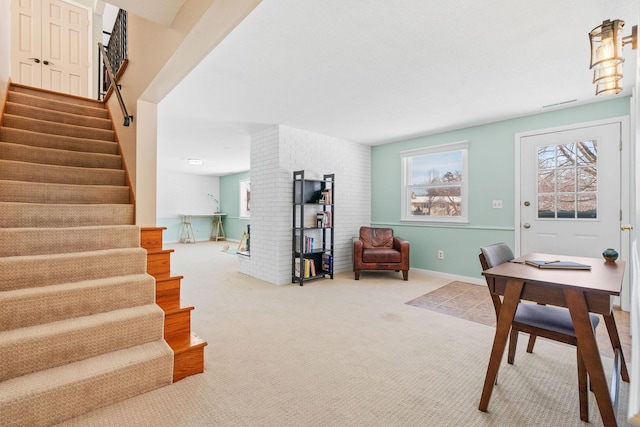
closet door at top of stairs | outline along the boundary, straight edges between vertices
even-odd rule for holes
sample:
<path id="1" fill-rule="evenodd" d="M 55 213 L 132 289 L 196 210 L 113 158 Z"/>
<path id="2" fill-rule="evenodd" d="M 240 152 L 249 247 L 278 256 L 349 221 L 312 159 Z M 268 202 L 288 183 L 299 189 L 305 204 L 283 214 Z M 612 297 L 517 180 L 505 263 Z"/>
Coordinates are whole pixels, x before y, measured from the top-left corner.
<path id="1" fill-rule="evenodd" d="M 12 0 L 12 32 L 11 37 L 12 81 L 31 86 L 87 97 L 89 91 L 88 86 L 89 64 L 88 57 L 89 13 L 87 9 L 62 0 Z"/>

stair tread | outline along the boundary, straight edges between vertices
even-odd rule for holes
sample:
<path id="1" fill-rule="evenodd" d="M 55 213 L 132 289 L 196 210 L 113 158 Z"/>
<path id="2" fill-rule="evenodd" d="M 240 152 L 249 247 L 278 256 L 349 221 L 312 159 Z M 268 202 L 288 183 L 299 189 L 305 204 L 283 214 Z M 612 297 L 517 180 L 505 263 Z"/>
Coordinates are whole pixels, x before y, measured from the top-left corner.
<path id="1" fill-rule="evenodd" d="M 40 203 L 8 202 L 0 202 L 0 227 L 44 227 L 51 228 L 93 225 L 130 225 L 134 223 L 134 206 L 130 204 L 105 203 L 92 205 L 72 203 L 60 203 L 56 204 Z"/>
<path id="2" fill-rule="evenodd" d="M 123 276 L 119 276 L 37 287 L 14 289 L 0 292 L 0 305 L 8 311 L 0 311 L 0 329 L 5 330 L 53 322 L 79 316 L 85 316 L 106 311 L 130 307 L 142 304 L 153 304 L 155 300 L 155 292 L 153 288 L 153 278 L 145 273 L 140 273 Z M 38 309 L 42 310 L 37 316 L 33 315 Z"/>
<path id="3" fill-rule="evenodd" d="M 194 333 L 191 333 L 191 340 L 189 344 L 185 346 L 179 347 L 173 349 L 174 353 L 175 354 L 179 354 L 190 350 L 194 348 L 207 346 L 208 342 L 205 341 Z"/>
<path id="4" fill-rule="evenodd" d="M 29 255 L 0 258 L 0 269 L 4 274 L 0 276 L 0 290 L 6 290 L 57 284 L 125 275 L 144 273 L 146 269 L 146 251 L 141 248 L 118 248 L 92 251 L 56 254 Z"/>
<path id="5" fill-rule="evenodd" d="M 4 361 L 0 368 L 0 380 L 5 380 L 33 372 L 51 368 L 106 353 L 157 340 L 162 337 L 162 311 L 154 303 L 103 312 L 90 315 L 70 318 L 44 324 L 39 324 L 0 332 L 0 355 Z"/>
<path id="6" fill-rule="evenodd" d="M 0 257 L 58 253 L 82 252 L 100 249 L 116 248 L 139 247 L 139 228 L 134 225 L 104 225 L 100 226 L 54 227 L 26 227 L 22 228 L 12 227 L 0 228 Z"/>
<path id="7" fill-rule="evenodd" d="M 68 151 L 91 152 L 118 155 L 118 143 L 114 141 L 110 141 L 69 136 L 49 134 L 26 129 L 0 127 L 0 142 L 36 147 L 64 150 Z"/>
<path id="8" fill-rule="evenodd" d="M 82 137 L 88 137 L 94 139 L 100 139 L 110 141 L 115 141 L 115 131 L 111 130 L 101 129 L 71 124 L 59 123 L 59 122 L 28 118 L 17 115 L 5 113 L 3 117 L 3 125 L 10 128 L 29 129 L 41 129 L 41 132 L 67 136 Z"/>
<path id="9" fill-rule="evenodd" d="M 13 102 L 7 102 L 5 108 L 5 114 L 18 116 L 26 118 L 30 120 L 40 120 L 48 122 L 78 126 L 96 129 L 112 130 L 111 124 L 111 120 L 108 118 L 95 117 L 46 108 Z"/>
<path id="10" fill-rule="evenodd" d="M 0 382 L 0 407 L 16 397 L 25 398 L 42 393 L 47 390 L 59 389 L 76 382 L 86 382 L 90 378 L 99 378 L 112 371 L 125 368 L 151 358 L 166 356 L 172 349 L 161 339 L 132 347 L 104 354 L 65 365 L 25 375 Z"/>
<path id="11" fill-rule="evenodd" d="M 74 103 L 65 102 L 64 100 L 48 99 L 34 96 L 30 94 L 12 91 L 8 91 L 7 102 L 13 104 L 39 108 L 51 111 L 58 111 L 86 117 L 100 118 L 110 120 L 109 112 L 103 105 L 91 106 Z"/>
<path id="12" fill-rule="evenodd" d="M 181 300 L 178 307 L 175 307 L 168 310 L 165 310 L 165 314 L 166 316 L 170 316 L 176 314 L 184 313 L 185 312 L 189 312 L 195 309 L 195 307 L 193 306 L 187 305 L 183 305 L 182 301 Z"/>
<path id="13" fill-rule="evenodd" d="M 8 202 L 35 202 L 56 204 L 57 203 L 97 204 L 110 203 L 120 203 L 127 204 L 130 200 L 130 190 L 128 186 L 116 185 L 94 185 L 72 184 L 40 182 L 0 180 L 0 200 Z"/>
<path id="14" fill-rule="evenodd" d="M 10 160 L 0 159 L 0 179 L 7 180 L 34 182 L 40 182 L 72 184 L 111 185 L 125 185 L 125 171 L 120 169 L 59 165 L 55 165 L 14 160 Z"/>
<path id="15" fill-rule="evenodd" d="M 176 280 L 180 280 L 184 279 L 184 276 L 180 275 L 178 276 L 173 276 L 160 278 L 156 278 L 156 282 L 163 282 Z"/>
<path id="16" fill-rule="evenodd" d="M 52 336 L 80 328 L 93 327 L 104 322 L 112 323 L 131 318 L 152 313 L 157 315 L 159 308 L 156 304 L 151 303 L 143 305 L 132 307 L 123 308 L 106 312 L 102 312 L 89 315 L 70 318 L 44 324 L 30 326 L 3 331 L 0 331 L 0 348 L 12 342 L 35 338 L 41 336 Z"/>
<path id="17" fill-rule="evenodd" d="M 72 103 L 77 105 L 98 106 L 104 106 L 104 102 L 91 98 L 54 91 L 46 89 L 38 88 L 18 83 L 12 82 L 9 88 L 9 91 L 19 93 L 34 94 L 34 96 L 42 97 L 46 97 L 49 99 L 61 100 L 68 103 Z"/>
<path id="18" fill-rule="evenodd" d="M 80 160 L 101 159 L 110 160 L 118 162 L 121 161 L 122 156 L 118 154 L 112 154 L 96 152 L 85 151 L 67 150 L 55 148 L 42 147 L 23 144 L 0 141 L 0 148 L 11 149 L 20 153 L 27 153 L 32 152 L 36 160 L 40 160 L 34 163 L 64 165 L 60 163 L 48 163 L 42 159 L 49 155 L 58 156 L 67 160 Z M 26 161 L 22 159 L 8 158 L 4 153 L 2 157 L 6 160 Z M 121 163 L 111 169 L 121 170 Z M 78 166 L 80 165 L 63 164 L 67 166 Z M 87 165 L 83 167 L 93 167 Z"/>

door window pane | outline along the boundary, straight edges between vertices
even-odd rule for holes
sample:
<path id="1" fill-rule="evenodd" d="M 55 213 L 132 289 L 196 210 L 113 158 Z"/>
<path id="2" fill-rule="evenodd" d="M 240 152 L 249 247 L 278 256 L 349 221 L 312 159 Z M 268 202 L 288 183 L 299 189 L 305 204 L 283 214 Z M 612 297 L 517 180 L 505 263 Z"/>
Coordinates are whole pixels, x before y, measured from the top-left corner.
<path id="1" fill-rule="evenodd" d="M 538 195 L 538 218 L 555 218 L 555 210 L 556 212 L 555 203 L 555 195 Z"/>
<path id="2" fill-rule="evenodd" d="M 598 202 L 597 193 L 597 142 L 589 140 L 572 143 L 543 146 L 538 148 L 537 190 L 538 194 L 538 218 L 597 219 L 597 206 Z"/>

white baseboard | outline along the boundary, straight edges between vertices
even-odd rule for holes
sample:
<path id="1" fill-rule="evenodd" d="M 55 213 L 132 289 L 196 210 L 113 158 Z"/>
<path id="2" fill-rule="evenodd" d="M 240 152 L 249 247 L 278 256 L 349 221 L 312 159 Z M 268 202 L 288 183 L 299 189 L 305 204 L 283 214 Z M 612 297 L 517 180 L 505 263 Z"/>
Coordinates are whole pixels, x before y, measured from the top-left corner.
<path id="1" fill-rule="evenodd" d="M 459 281 L 483 286 L 486 285 L 486 281 L 484 279 L 457 275 L 435 271 L 422 269 L 415 269 L 420 270 L 432 275 L 439 277 L 445 278 L 454 281 Z"/>

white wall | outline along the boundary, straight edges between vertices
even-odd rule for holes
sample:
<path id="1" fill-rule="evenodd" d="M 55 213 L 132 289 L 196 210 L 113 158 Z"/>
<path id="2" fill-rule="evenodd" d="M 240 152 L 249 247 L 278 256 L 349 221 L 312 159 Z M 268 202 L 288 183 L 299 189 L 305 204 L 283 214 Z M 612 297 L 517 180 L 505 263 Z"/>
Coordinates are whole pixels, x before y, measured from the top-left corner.
<path id="1" fill-rule="evenodd" d="M 215 199 L 220 200 L 220 178 L 215 176 L 198 175 L 159 171 L 157 178 L 157 185 L 158 191 L 156 201 L 156 225 L 160 227 L 167 227 L 163 234 L 163 242 L 170 243 L 179 241 L 183 214 L 212 214 L 216 209 Z M 202 241 L 210 240 L 212 218 L 207 216 L 202 218 L 192 218 L 193 227 L 196 241 Z M 213 197 L 207 195 L 212 193 Z"/>
<path id="2" fill-rule="evenodd" d="M 157 196 L 157 217 L 167 217 L 178 216 L 184 213 L 199 214 L 213 213 L 216 207 L 214 199 L 207 194 L 212 194 L 215 198 L 219 200 L 220 185 L 220 179 L 216 176 L 211 176 L 159 171 L 157 178 L 157 186 L 159 190 Z"/>
<path id="3" fill-rule="evenodd" d="M 284 126 L 275 126 L 252 136 L 251 141 L 251 181 L 252 189 L 251 236 L 251 254 L 250 258 L 240 257 L 239 268 L 241 272 L 277 285 L 291 283 L 292 201 L 293 171 L 305 169 L 305 177 L 320 179 L 323 174 L 335 173 L 334 254 L 334 272 L 352 270 L 352 238 L 357 236 L 360 225 L 369 225 L 371 217 L 370 187 L 371 175 L 371 148 L 367 146 Z"/>

